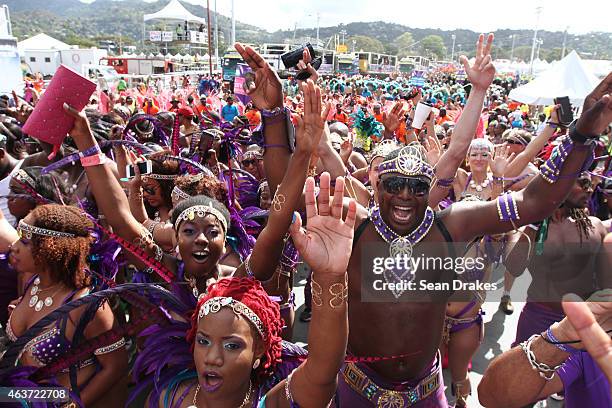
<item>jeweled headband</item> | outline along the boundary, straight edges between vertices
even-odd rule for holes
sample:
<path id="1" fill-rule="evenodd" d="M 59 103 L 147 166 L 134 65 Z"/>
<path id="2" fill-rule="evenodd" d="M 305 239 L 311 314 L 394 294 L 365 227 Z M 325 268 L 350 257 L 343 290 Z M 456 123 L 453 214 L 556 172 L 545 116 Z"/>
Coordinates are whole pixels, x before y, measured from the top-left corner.
<path id="1" fill-rule="evenodd" d="M 177 201 L 178 201 L 190 198 L 191 196 L 183 191 L 178 186 L 174 186 L 174 187 L 171 193 L 171 197 Z"/>
<path id="2" fill-rule="evenodd" d="M 227 231 L 228 227 L 226 219 L 221 212 L 212 206 L 212 202 L 207 205 L 196 205 L 188 208 L 183 211 L 177 218 L 175 222 L 174 228 L 177 232 L 179 226 L 182 221 L 191 221 L 195 219 L 195 217 L 202 218 L 208 215 L 212 215 L 217 218 L 222 225 L 225 233 Z"/>
<path id="3" fill-rule="evenodd" d="M 73 238 L 77 236 L 75 234 L 51 230 L 33 226 L 21 220 L 18 225 L 17 232 L 21 239 L 24 235 L 27 239 L 31 239 L 33 235 L 38 235 L 59 238 Z"/>
<path id="4" fill-rule="evenodd" d="M 236 315 L 241 315 L 251 322 L 263 339 L 265 340 L 265 326 L 259 317 L 247 306 L 245 304 L 230 297 L 213 297 L 204 302 L 198 313 L 198 320 L 211 313 L 216 313 L 220 311 L 222 307 L 230 307 Z"/>
<path id="5" fill-rule="evenodd" d="M 403 147 L 397 156 L 392 159 L 384 161 L 379 165 L 379 176 L 389 173 L 398 173 L 401 175 L 412 177 L 425 177 L 431 181 L 434 176 L 434 171 L 432 167 L 427 161 L 420 145 L 416 144 L 410 144 L 410 145 Z"/>
<path id="6" fill-rule="evenodd" d="M 177 178 L 179 176 L 177 175 L 172 175 L 158 174 L 153 173 L 149 174 L 143 175 L 143 178 L 148 178 L 160 180 L 173 180 Z"/>
<path id="7" fill-rule="evenodd" d="M 36 187 L 36 184 L 33 178 L 30 176 L 22 169 L 19 169 L 13 176 L 15 179 L 27 184 L 31 187 L 34 188 Z"/>

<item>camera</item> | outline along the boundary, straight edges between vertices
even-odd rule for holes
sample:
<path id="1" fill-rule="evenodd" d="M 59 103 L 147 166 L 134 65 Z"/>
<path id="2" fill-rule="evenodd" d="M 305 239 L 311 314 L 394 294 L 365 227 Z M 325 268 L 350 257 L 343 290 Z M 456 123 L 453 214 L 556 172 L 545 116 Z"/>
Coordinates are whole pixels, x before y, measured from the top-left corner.
<path id="1" fill-rule="evenodd" d="M 303 57 L 303 52 L 305 48 L 308 48 L 310 55 L 313 60 L 315 59 L 315 53 L 314 49 L 310 43 L 307 44 L 294 50 L 281 55 L 281 59 L 286 69 L 295 68 L 299 62 Z"/>
<path id="2" fill-rule="evenodd" d="M 152 173 L 152 162 L 148 160 L 147 161 L 139 162 L 137 164 L 139 171 L 141 175 L 148 174 Z M 130 164 L 129 163 L 126 167 L 126 174 L 128 178 L 132 178 L 136 176 L 135 175 L 134 165 Z"/>

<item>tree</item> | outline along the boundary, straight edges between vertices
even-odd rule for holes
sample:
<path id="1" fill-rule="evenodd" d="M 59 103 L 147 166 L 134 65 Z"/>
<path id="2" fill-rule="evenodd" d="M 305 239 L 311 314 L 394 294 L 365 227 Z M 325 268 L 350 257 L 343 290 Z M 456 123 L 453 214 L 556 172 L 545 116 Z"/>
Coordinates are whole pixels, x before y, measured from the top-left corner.
<path id="1" fill-rule="evenodd" d="M 398 48 L 398 55 L 400 58 L 411 54 L 412 46 L 415 42 L 413 37 L 410 32 L 406 32 L 396 38 L 393 42 Z"/>
<path id="2" fill-rule="evenodd" d="M 89 48 L 97 46 L 96 42 L 93 41 L 79 36 L 71 33 L 65 37 L 65 42 L 71 45 L 77 45 L 80 47 L 85 48 Z"/>
<path id="3" fill-rule="evenodd" d="M 422 53 L 427 56 L 433 54 L 440 59 L 444 58 L 446 51 L 442 37 L 435 35 L 430 35 L 425 37 L 421 40 L 420 47 Z"/>
<path id="4" fill-rule="evenodd" d="M 399 55 L 399 50 L 396 44 L 390 43 L 391 44 L 386 44 L 384 45 L 385 49 L 384 53 L 391 55 Z"/>
<path id="5" fill-rule="evenodd" d="M 515 47 L 514 52 L 514 58 L 528 62 L 530 61 L 531 51 L 532 46 L 518 46 L 520 47 Z"/>
<path id="6" fill-rule="evenodd" d="M 374 52 L 380 53 L 384 53 L 385 49 L 383 45 L 379 40 L 366 36 L 360 35 L 356 35 L 349 38 L 349 45 L 355 40 L 355 51 Z"/>

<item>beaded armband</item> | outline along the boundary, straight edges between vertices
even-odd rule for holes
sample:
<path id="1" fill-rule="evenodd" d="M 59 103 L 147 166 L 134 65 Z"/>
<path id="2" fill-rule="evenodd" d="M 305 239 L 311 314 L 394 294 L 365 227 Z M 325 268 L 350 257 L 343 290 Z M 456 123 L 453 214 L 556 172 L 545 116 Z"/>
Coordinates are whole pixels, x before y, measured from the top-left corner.
<path id="1" fill-rule="evenodd" d="M 497 208 L 499 219 L 502 221 L 512 221 L 519 220 L 520 218 L 518 207 L 516 202 L 512 193 L 506 193 L 497 197 Z"/>
<path id="2" fill-rule="evenodd" d="M 117 350 L 125 346 L 126 342 L 125 338 L 121 338 L 121 339 L 114 343 L 97 349 L 94 351 L 94 355 L 99 355 L 108 354 Z"/>
<path id="3" fill-rule="evenodd" d="M 251 254 L 249 254 L 244 261 L 244 266 L 248 277 L 252 278 L 256 277 L 255 276 L 250 266 L 250 262 Z"/>
<path id="4" fill-rule="evenodd" d="M 581 170 L 578 174 L 589 167 L 592 162 L 594 145 L 592 144 L 587 144 L 577 145 L 570 133 L 570 136 L 566 136 L 561 139 L 561 144 L 554 148 L 550 157 L 540 168 L 540 174 L 544 179 L 546 181 L 551 184 L 555 182 L 559 179 L 561 170 L 565 161 L 572 150 L 576 148 L 588 148 L 590 151 L 589 156 L 583 165 Z"/>
<path id="5" fill-rule="evenodd" d="M 447 189 L 452 187 L 452 186 L 454 182 L 455 178 L 454 176 L 452 177 L 441 179 L 436 179 L 435 184 L 435 186 L 439 186 L 438 187 Z"/>
<path id="6" fill-rule="evenodd" d="M 290 112 L 286 107 L 278 107 L 272 110 L 267 110 L 265 109 L 261 111 L 262 116 L 261 133 L 265 136 L 265 126 L 277 124 L 285 121 L 287 128 L 287 146 L 291 153 L 294 149 L 295 134 L 295 130 L 291 121 L 291 117 Z M 274 145 L 274 147 L 280 147 L 280 145 Z M 273 145 L 269 145 L 270 148 Z"/>

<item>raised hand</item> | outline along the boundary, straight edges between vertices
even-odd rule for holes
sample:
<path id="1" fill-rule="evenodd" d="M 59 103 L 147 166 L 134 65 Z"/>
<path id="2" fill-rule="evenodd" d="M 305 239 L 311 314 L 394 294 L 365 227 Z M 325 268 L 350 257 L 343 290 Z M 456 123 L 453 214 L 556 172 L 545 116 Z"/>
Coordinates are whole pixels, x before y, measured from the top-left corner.
<path id="1" fill-rule="evenodd" d="M 608 289 L 596 292 L 586 303 L 575 295 L 568 295 L 564 296 L 562 304 L 566 317 L 559 325 L 559 330 L 563 330 L 564 336 L 572 340 L 582 339 L 582 344 L 597 363 L 612 385 L 612 340 L 606 330 L 612 329 L 612 290 Z M 581 346 L 572 345 L 577 348 Z"/>
<path id="2" fill-rule="evenodd" d="M 356 204 L 355 200 L 350 200 L 345 222 L 342 218 L 344 189 L 344 177 L 338 177 L 336 181 L 332 204 L 330 209 L 330 174 L 326 172 L 321 175 L 320 182 L 320 192 L 317 199 L 315 199 L 315 183 L 313 178 L 309 177 L 306 181 L 305 197 L 307 220 L 307 225 L 306 229 L 301 228 L 302 222 L 299 213 L 295 213 L 295 219 L 289 228 L 294 243 L 306 263 L 318 274 L 328 274 L 345 275 L 352 250 L 354 229 L 356 218 Z"/>
<path id="3" fill-rule="evenodd" d="M 276 72 L 270 66 L 254 49 L 248 46 L 246 47 L 239 43 L 235 43 L 235 48 L 255 74 L 255 78 L 254 82 L 247 82 L 245 90 L 252 100 L 255 106 L 259 109 L 272 109 L 283 106 L 283 98 L 281 82 Z"/>
<path id="4" fill-rule="evenodd" d="M 441 145 L 437 139 L 437 136 L 429 136 L 422 142 L 426 150 L 426 156 L 428 161 L 430 165 L 435 166 L 438 162 L 442 154 L 442 149 Z"/>
<path id="5" fill-rule="evenodd" d="M 340 151 L 339 154 L 343 162 L 343 163 L 348 164 L 351 155 L 353 150 L 353 139 L 351 134 L 347 139 L 343 141 L 340 147 Z"/>
<path id="6" fill-rule="evenodd" d="M 305 70 L 309 72 L 310 76 L 308 79 L 316 83 L 319 77 L 318 72 L 314 69 L 310 63 L 312 60 L 309 50 L 306 46 L 303 51 L 303 58 L 299 61 L 297 66 L 298 70 Z M 302 82 L 301 80 L 297 82 Z"/>
<path id="7" fill-rule="evenodd" d="M 483 47 L 484 37 L 483 33 L 480 35 L 476 46 L 476 54 L 474 64 L 470 67 L 467 57 L 463 55 L 460 57 L 460 61 L 463 65 L 468 78 L 474 88 L 482 90 L 486 90 L 492 82 L 495 76 L 496 71 L 493 65 L 490 53 L 494 36 L 491 32 L 487 38 L 487 43 Z"/>
<path id="8" fill-rule="evenodd" d="M 599 136 L 612 121 L 612 71 L 607 76 L 585 99 L 583 106 L 583 112 L 576 124 L 576 130 L 581 134 L 585 136 Z"/>
<path id="9" fill-rule="evenodd" d="M 389 113 L 383 112 L 383 120 L 382 122 L 385 128 L 386 132 L 393 133 L 399 126 L 402 118 L 405 113 L 404 108 L 403 102 L 399 101 L 393 107 Z"/>
<path id="10" fill-rule="evenodd" d="M 303 115 L 296 115 L 297 124 L 296 133 L 296 149 L 305 153 L 312 154 L 317 147 L 324 131 L 325 121 L 330 109 L 329 103 L 322 110 L 321 93 L 320 89 L 311 79 L 300 85 L 304 95 L 304 110 Z"/>
<path id="11" fill-rule="evenodd" d="M 489 163 L 490 168 L 494 176 L 503 177 L 505 173 L 506 169 L 509 164 L 515 158 L 515 153 L 510 154 L 510 148 L 505 143 L 504 145 L 496 147 L 494 157 L 491 157 Z"/>
<path id="12" fill-rule="evenodd" d="M 69 134 L 75 141 L 84 138 L 93 137 L 89 121 L 83 111 L 78 111 L 74 108 L 66 103 L 64 103 L 63 106 L 65 112 L 69 115 L 75 119 L 74 125 Z"/>

